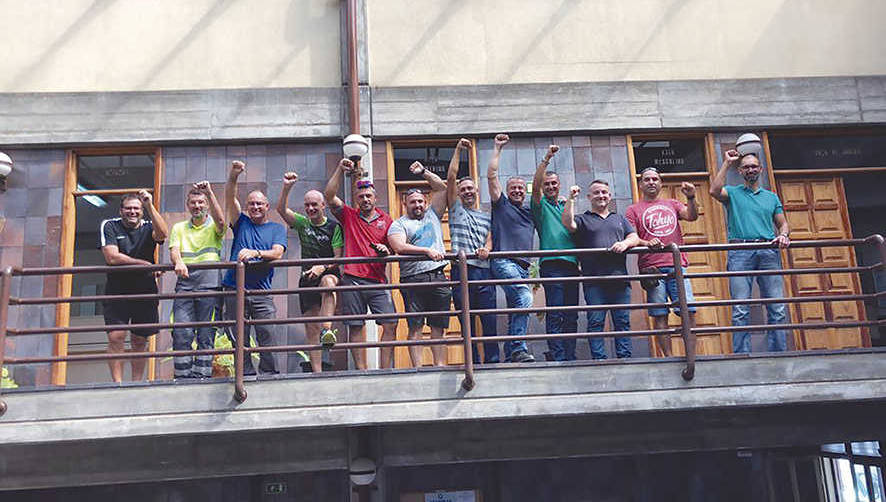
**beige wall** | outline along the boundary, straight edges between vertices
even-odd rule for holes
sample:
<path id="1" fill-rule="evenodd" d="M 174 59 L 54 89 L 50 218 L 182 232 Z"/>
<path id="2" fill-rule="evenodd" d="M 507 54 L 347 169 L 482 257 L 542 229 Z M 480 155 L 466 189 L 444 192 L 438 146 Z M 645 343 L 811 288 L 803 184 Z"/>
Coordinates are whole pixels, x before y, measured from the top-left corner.
<path id="1" fill-rule="evenodd" d="M 882 23 L 886 18 L 886 0 L 411 0 L 370 0 L 369 5 L 371 80 L 374 86 L 402 86 L 589 81 L 713 79 L 886 74 Z"/>
<path id="2" fill-rule="evenodd" d="M 0 92 L 111 91 L 267 87 L 337 86 L 341 84 L 339 0 L 0 0 L 3 40 L 0 46 Z"/>

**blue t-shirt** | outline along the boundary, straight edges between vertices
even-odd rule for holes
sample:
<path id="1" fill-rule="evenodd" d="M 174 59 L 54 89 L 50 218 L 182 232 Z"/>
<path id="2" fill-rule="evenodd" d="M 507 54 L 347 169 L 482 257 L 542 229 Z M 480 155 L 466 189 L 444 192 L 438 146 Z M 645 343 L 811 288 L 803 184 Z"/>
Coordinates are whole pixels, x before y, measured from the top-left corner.
<path id="1" fill-rule="evenodd" d="M 577 228 L 573 238 L 577 248 L 608 248 L 628 235 L 636 231 L 623 215 L 615 213 L 609 213 L 605 219 L 589 210 L 574 218 Z M 606 252 L 608 253 L 584 255 L 580 257 L 582 274 L 587 275 L 599 276 L 604 275 L 627 275 L 626 264 L 626 255 L 622 253 Z"/>
<path id="2" fill-rule="evenodd" d="M 753 240 L 757 239 L 770 240 L 775 238 L 773 217 L 777 214 L 783 213 L 783 206 L 777 195 L 771 191 L 761 188 L 753 192 L 744 185 L 732 185 L 724 187 L 728 195 L 728 200 L 725 205 L 727 212 L 727 235 L 729 239 L 738 239 Z"/>
<path id="3" fill-rule="evenodd" d="M 497 200 L 492 202 L 492 233 L 493 251 L 521 251 L 532 250 L 533 246 L 534 222 L 530 208 L 526 206 L 517 206 L 508 200 L 504 193 Z M 510 258 L 513 260 L 524 264 L 528 264 L 527 260 L 519 258 Z"/>
<path id="4" fill-rule="evenodd" d="M 231 248 L 230 260 L 235 262 L 241 249 L 269 250 L 276 244 L 282 245 L 285 251 L 287 242 L 285 227 L 279 223 L 267 222 L 260 225 L 254 224 L 249 217 L 242 212 L 238 219 L 232 226 L 234 237 Z M 245 280 L 245 289 L 271 289 L 271 283 L 275 269 L 266 263 L 262 265 L 252 265 L 247 268 Z M 235 275 L 235 270 L 227 270 L 222 283 L 225 287 L 236 288 Z M 261 262 L 261 259 L 255 259 L 254 262 Z"/>

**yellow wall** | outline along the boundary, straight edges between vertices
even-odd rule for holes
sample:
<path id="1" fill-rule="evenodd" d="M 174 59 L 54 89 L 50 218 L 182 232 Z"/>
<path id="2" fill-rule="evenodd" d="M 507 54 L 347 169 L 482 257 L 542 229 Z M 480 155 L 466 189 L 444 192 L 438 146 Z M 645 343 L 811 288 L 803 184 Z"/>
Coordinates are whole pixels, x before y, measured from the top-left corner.
<path id="1" fill-rule="evenodd" d="M 886 18 L 886 0 L 425 0 L 370 0 L 369 5 L 371 80 L 375 86 L 401 86 L 590 81 L 715 79 L 886 74 L 882 23 Z"/>
<path id="2" fill-rule="evenodd" d="M 311 86 L 324 87 L 341 85 L 339 0 L 0 0 L 3 40 L 0 44 L 0 92 L 110 91 Z"/>

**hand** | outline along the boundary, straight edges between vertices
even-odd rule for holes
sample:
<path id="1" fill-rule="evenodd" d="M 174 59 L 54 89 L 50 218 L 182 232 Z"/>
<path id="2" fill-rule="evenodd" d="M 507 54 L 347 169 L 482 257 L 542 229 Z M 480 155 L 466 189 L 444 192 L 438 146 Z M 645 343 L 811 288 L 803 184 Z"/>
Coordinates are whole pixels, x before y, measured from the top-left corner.
<path id="1" fill-rule="evenodd" d="M 547 162 L 559 151 L 560 147 L 557 145 L 551 145 L 548 147 L 548 151 L 545 156 L 545 162 Z"/>
<path id="2" fill-rule="evenodd" d="M 230 177 L 236 178 L 240 176 L 245 170 L 245 163 L 236 159 L 235 161 L 232 161 L 230 172 Z"/>
<path id="3" fill-rule="evenodd" d="M 193 188 L 204 192 L 207 193 L 211 192 L 211 186 L 209 182 L 205 180 L 204 180 L 193 184 Z"/>
<path id="4" fill-rule="evenodd" d="M 481 247 L 476 250 L 476 253 L 478 257 L 482 260 L 486 260 L 488 259 L 490 250 L 489 249 L 485 247 Z"/>
<path id="5" fill-rule="evenodd" d="M 783 249 L 789 247 L 790 243 L 790 237 L 783 234 L 779 234 L 770 244 L 777 244 L 779 248 Z"/>
<path id="6" fill-rule="evenodd" d="M 378 255 L 382 256 L 386 256 L 390 255 L 390 251 L 385 245 L 378 243 L 374 243 L 370 245 L 375 251 L 376 251 Z"/>
<path id="7" fill-rule="evenodd" d="M 338 167 L 346 174 L 353 174 L 355 166 L 354 162 L 349 159 L 344 158 L 339 161 Z"/>
<path id="8" fill-rule="evenodd" d="M 656 237 L 653 237 L 653 238 L 647 241 L 647 247 L 655 249 L 662 249 L 664 246 L 660 239 Z"/>
<path id="9" fill-rule="evenodd" d="M 238 254 L 237 260 L 241 262 L 247 263 L 256 258 L 260 258 L 260 251 L 244 248 L 243 247 Z"/>
<path id="10" fill-rule="evenodd" d="M 152 274 L 156 282 L 162 275 L 164 271 L 153 271 Z"/>
<path id="11" fill-rule="evenodd" d="M 409 167 L 410 172 L 415 175 L 421 175 L 425 171 L 425 167 L 418 161 L 414 161 Z"/>
<path id="12" fill-rule="evenodd" d="M 147 208 L 147 206 L 152 204 L 152 194 L 146 190 L 142 189 L 137 192 L 138 197 L 142 203 L 143 207 Z"/>
<path id="13" fill-rule="evenodd" d="M 180 262 L 175 265 L 174 271 L 179 278 L 189 278 L 189 272 L 187 266 L 182 262 Z"/>
<path id="14" fill-rule="evenodd" d="M 443 254 L 440 252 L 430 248 L 428 248 L 425 253 L 428 257 L 429 258 L 434 261 L 441 261 L 443 258 Z"/>
<path id="15" fill-rule="evenodd" d="M 736 149 L 729 149 L 724 154 L 724 159 L 731 165 L 736 164 L 740 159 L 740 155 Z"/>
<path id="16" fill-rule="evenodd" d="M 569 200 L 573 200 L 573 201 L 577 198 L 581 191 L 581 187 L 577 185 L 574 185 L 570 187 L 570 191 Z"/>
<path id="17" fill-rule="evenodd" d="M 681 192 L 689 199 L 693 199 L 696 195 L 696 187 L 692 183 L 683 181 L 681 185 Z"/>
<path id="18" fill-rule="evenodd" d="M 629 249 L 628 245 L 623 241 L 619 241 L 615 243 L 609 248 L 609 251 L 616 253 L 622 253 Z"/>
<path id="19" fill-rule="evenodd" d="M 316 265 L 307 270 L 307 274 L 310 278 L 315 279 L 322 276 L 322 274 L 326 271 L 326 267 L 323 265 Z"/>
<path id="20" fill-rule="evenodd" d="M 458 142 L 455 149 L 459 149 L 469 151 L 472 147 L 472 143 L 469 139 L 463 138 L 461 138 Z"/>
<path id="21" fill-rule="evenodd" d="M 497 134 L 494 139 L 494 147 L 499 150 L 505 146 L 510 140 L 509 136 L 506 134 Z"/>
<path id="22" fill-rule="evenodd" d="M 283 187 L 291 187 L 297 182 L 298 178 L 297 173 L 289 171 L 283 174 Z"/>

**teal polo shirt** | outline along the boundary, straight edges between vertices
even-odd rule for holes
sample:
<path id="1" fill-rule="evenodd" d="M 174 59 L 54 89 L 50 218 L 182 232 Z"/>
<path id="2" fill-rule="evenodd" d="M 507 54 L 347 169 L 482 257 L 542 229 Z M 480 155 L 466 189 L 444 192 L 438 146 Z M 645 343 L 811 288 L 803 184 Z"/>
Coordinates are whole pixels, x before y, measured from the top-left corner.
<path id="1" fill-rule="evenodd" d="M 726 203 L 727 217 L 728 238 L 749 240 L 760 239 L 771 240 L 775 238 L 774 215 L 784 212 L 782 204 L 777 195 L 770 191 L 762 188 L 752 191 L 744 185 L 733 185 L 724 187 L 728 195 L 728 202 Z"/>
<path id="2" fill-rule="evenodd" d="M 543 196 L 539 204 L 531 200 L 531 208 L 539 238 L 539 246 L 541 250 L 575 249 L 575 245 L 571 235 L 562 223 L 562 214 L 566 203 L 558 201 L 553 203 Z M 544 257 L 539 260 L 540 265 L 544 261 L 560 259 L 578 264 L 577 257 L 567 255 L 566 256 Z"/>

